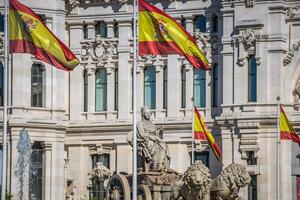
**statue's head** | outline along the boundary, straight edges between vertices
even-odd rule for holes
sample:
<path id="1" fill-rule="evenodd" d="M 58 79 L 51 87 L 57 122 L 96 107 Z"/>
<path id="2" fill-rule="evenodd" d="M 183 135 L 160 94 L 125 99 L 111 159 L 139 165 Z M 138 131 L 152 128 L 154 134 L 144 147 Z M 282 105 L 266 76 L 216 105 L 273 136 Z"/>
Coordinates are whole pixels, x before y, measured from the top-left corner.
<path id="1" fill-rule="evenodd" d="M 145 120 L 150 120 L 151 114 L 151 110 L 148 108 L 144 106 L 144 107 L 141 108 L 141 114 L 142 118 L 147 119 Z"/>

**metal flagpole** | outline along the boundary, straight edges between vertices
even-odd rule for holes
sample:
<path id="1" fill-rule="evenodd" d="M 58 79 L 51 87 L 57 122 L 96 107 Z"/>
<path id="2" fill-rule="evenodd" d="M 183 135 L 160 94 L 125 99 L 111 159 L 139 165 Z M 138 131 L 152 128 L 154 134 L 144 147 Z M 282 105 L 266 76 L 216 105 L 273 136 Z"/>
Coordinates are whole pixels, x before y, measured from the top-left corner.
<path id="1" fill-rule="evenodd" d="M 281 179 L 280 177 L 281 173 L 281 169 L 280 158 L 281 157 L 280 152 L 281 152 L 280 149 L 281 140 L 280 139 L 280 98 L 278 95 L 277 100 L 277 164 L 276 162 L 277 166 L 277 200 L 279 200 L 281 199 L 280 183 Z"/>
<path id="2" fill-rule="evenodd" d="M 195 108 L 194 97 L 191 98 L 192 102 L 192 164 L 193 164 L 195 159 L 194 156 L 195 144 L 194 144 L 195 142 L 194 133 L 194 129 L 195 113 Z"/>
<path id="3" fill-rule="evenodd" d="M 136 88 L 137 90 L 136 83 L 136 77 L 137 57 L 137 24 L 138 26 L 137 19 L 137 0 L 133 0 L 133 26 L 134 26 L 133 30 L 134 34 L 133 43 L 133 89 L 133 152 L 132 169 L 133 175 L 132 182 L 133 180 L 132 187 L 133 187 L 132 194 L 132 198 L 133 200 L 137 200 L 137 116 L 136 99 L 137 101 L 136 92 Z"/>
<path id="4" fill-rule="evenodd" d="M 8 101 L 7 103 L 8 90 L 8 86 L 7 75 L 9 54 L 8 53 L 9 47 L 8 32 L 9 34 L 8 27 L 8 22 L 9 4 L 9 0 L 5 0 L 4 3 L 4 7 L 5 11 L 4 12 L 5 16 L 4 23 L 4 60 L 3 81 L 3 110 L 3 141 L 2 162 L 2 183 L 1 196 L 1 200 L 5 200 L 6 198 L 6 182 L 7 168 L 6 170 L 7 164 L 7 107 Z"/>

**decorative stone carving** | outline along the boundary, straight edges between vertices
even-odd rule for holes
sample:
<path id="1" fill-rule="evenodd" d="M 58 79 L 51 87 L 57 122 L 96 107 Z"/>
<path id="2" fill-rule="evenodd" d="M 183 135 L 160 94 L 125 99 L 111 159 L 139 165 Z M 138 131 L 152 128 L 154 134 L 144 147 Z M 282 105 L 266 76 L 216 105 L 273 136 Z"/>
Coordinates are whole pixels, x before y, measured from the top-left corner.
<path id="1" fill-rule="evenodd" d="M 300 104 L 300 80 L 298 77 L 297 83 L 296 81 L 295 87 L 292 93 L 294 97 L 294 104 L 297 105 L 298 108 Z"/>
<path id="2" fill-rule="evenodd" d="M 95 167 L 88 173 L 89 176 L 94 177 L 99 177 L 99 178 L 101 177 L 107 179 L 109 179 L 111 177 L 111 173 L 109 169 L 102 164 L 104 163 L 98 162 L 97 162 Z"/>
<path id="3" fill-rule="evenodd" d="M 192 165 L 191 165 L 180 179 L 175 183 L 174 187 L 174 191 L 171 199 L 180 199 L 180 197 L 184 199 L 185 200 L 210 200 L 210 189 L 212 180 L 211 177 L 210 171 L 201 161 L 197 161 Z"/>
<path id="4" fill-rule="evenodd" d="M 91 39 L 83 40 L 81 43 L 81 54 L 82 64 L 86 66 L 85 67 L 86 69 L 93 68 L 91 69 L 100 68 L 106 68 L 108 74 L 116 67 L 118 60 L 118 54 L 117 50 L 118 40 L 117 38 L 103 38 L 99 35 L 97 35 L 95 39 Z"/>
<path id="5" fill-rule="evenodd" d="M 292 60 L 295 54 L 299 49 L 300 45 L 300 41 L 296 42 L 298 43 L 292 45 L 292 47 L 288 52 L 283 61 L 283 65 L 286 66 L 291 63 Z"/>
<path id="6" fill-rule="evenodd" d="M 287 19 L 292 19 L 295 15 L 298 9 L 297 7 L 293 7 L 289 8 L 286 12 L 286 15 Z"/>
<path id="7" fill-rule="evenodd" d="M 249 174 L 246 170 L 245 166 L 244 166 L 240 164 L 233 163 L 228 166 L 222 171 L 220 175 L 215 178 L 212 182 L 211 193 L 211 199 L 214 200 L 226 200 L 230 199 L 235 200 L 243 200 L 243 198 L 238 195 L 239 191 L 241 187 L 245 187 L 250 184 L 251 178 Z"/>
<path id="8" fill-rule="evenodd" d="M 73 200 L 74 198 L 75 188 L 74 181 L 70 174 L 70 170 L 69 159 L 65 159 L 64 172 L 65 170 L 65 198 L 68 199 Z"/>
<path id="9" fill-rule="evenodd" d="M 80 1 L 78 0 L 69 0 L 69 4 L 71 9 L 74 9 L 76 6 L 77 8 L 80 3 Z"/>
<path id="10" fill-rule="evenodd" d="M 138 73 L 142 72 L 145 67 L 148 66 L 155 66 L 156 70 L 156 72 L 160 72 L 163 68 L 163 67 L 167 65 L 167 57 L 162 56 L 158 55 L 147 55 L 145 56 L 140 56 L 140 58 L 138 64 L 137 73 Z"/>
<path id="11" fill-rule="evenodd" d="M 208 59 L 210 65 L 212 63 L 212 59 L 211 46 L 211 37 L 210 33 L 205 33 L 198 31 L 197 30 L 194 34 L 194 36 L 196 40 L 197 44 L 199 47 L 203 52 L 206 56 L 207 60 Z"/>
<path id="12" fill-rule="evenodd" d="M 142 120 L 137 124 L 137 136 L 138 144 L 137 142 L 138 160 L 138 165 L 139 171 L 150 172 L 148 171 L 161 172 L 166 172 L 170 171 L 170 158 L 169 149 L 167 145 L 163 139 L 163 129 L 162 127 L 158 130 L 155 126 L 150 120 L 151 114 L 151 110 L 145 107 L 142 107 L 141 112 L 141 116 Z M 130 132 L 127 137 L 127 140 L 130 145 L 132 145 L 132 132 Z"/>

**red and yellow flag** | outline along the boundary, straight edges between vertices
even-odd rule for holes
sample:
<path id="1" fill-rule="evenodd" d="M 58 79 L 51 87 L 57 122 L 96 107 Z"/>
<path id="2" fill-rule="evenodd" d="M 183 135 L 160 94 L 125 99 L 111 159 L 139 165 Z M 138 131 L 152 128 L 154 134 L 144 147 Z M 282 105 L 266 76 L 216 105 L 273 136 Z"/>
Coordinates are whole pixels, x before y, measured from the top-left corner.
<path id="1" fill-rule="evenodd" d="M 208 141 L 209 144 L 218 160 L 222 161 L 221 160 L 221 150 L 217 143 L 216 142 L 211 132 L 207 129 L 203 119 L 201 116 L 201 115 L 197 108 L 194 105 L 194 139 L 197 140 Z"/>
<path id="2" fill-rule="evenodd" d="M 29 53 L 33 55 L 38 59 L 48 63 L 60 69 L 67 70 L 71 70 L 79 64 L 79 61 L 66 45 L 65 45 L 49 30 L 40 17 L 29 8 L 22 4 L 16 0 L 10 0 L 9 20 L 10 24 L 10 32 L 9 37 L 10 41 L 10 53 Z"/>
<path id="3" fill-rule="evenodd" d="M 280 106 L 280 138 L 283 140 L 292 140 L 294 142 L 298 143 L 300 146 L 300 139 L 299 135 L 298 135 L 290 122 L 287 117 L 281 105 Z"/>
<path id="4" fill-rule="evenodd" d="M 139 6 L 139 55 L 150 55 L 148 54 L 156 55 L 179 54 L 183 55 L 194 67 L 201 69 L 210 69 L 210 66 L 206 57 L 203 53 L 199 48 L 193 38 L 176 20 L 171 17 L 166 13 L 152 5 L 148 3 L 143 0 L 138 0 Z"/>

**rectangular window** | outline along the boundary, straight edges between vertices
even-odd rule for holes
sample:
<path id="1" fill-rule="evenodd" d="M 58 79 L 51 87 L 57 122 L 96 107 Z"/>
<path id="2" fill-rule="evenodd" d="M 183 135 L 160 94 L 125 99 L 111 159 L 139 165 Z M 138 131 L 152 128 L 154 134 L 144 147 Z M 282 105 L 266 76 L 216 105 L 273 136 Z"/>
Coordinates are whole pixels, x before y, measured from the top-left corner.
<path id="1" fill-rule="evenodd" d="M 163 72 L 163 78 L 164 76 L 163 81 L 163 108 L 166 109 L 167 107 L 167 68 L 165 65 Z"/>
<path id="2" fill-rule="evenodd" d="M 209 152 L 207 151 L 204 151 L 200 152 L 194 152 L 194 157 L 195 161 L 199 161 L 198 160 L 200 161 L 209 168 Z"/>
<path id="3" fill-rule="evenodd" d="M 95 94 L 96 100 L 96 111 L 106 111 L 107 109 L 107 76 L 106 69 L 98 69 L 96 73 L 96 90 Z"/>
<path id="4" fill-rule="evenodd" d="M 0 14 L 0 32 L 4 32 L 4 15 Z"/>
<path id="5" fill-rule="evenodd" d="M 194 69 L 194 97 L 195 103 L 197 107 L 205 107 L 206 105 L 206 71 L 204 70 Z"/>
<path id="6" fill-rule="evenodd" d="M 114 110 L 117 111 L 118 109 L 118 69 L 115 69 L 115 105 L 114 103 L 115 107 Z"/>
<path id="7" fill-rule="evenodd" d="M 92 160 L 92 168 L 95 168 L 97 163 L 97 162 L 101 162 L 105 167 L 109 169 L 110 167 L 110 154 L 106 153 L 102 154 L 95 154 L 91 156 Z"/>
<path id="8" fill-rule="evenodd" d="M 213 107 L 217 107 L 218 105 L 218 65 L 216 62 L 213 67 L 212 74 L 213 81 L 211 82 L 213 83 L 212 86 L 212 105 Z"/>
<path id="9" fill-rule="evenodd" d="M 257 200 L 257 175 L 251 175 L 251 181 L 249 186 L 248 187 L 248 200 Z"/>
<path id="10" fill-rule="evenodd" d="M 251 102 L 256 102 L 257 100 L 257 68 L 256 59 L 254 55 L 251 55 L 248 60 L 248 101 Z"/>
<path id="11" fill-rule="evenodd" d="M 31 70 L 31 106 L 34 107 L 44 107 L 44 100 L 45 86 L 44 82 L 45 76 L 45 72 L 44 67 L 40 64 L 33 64 Z"/>
<path id="12" fill-rule="evenodd" d="M 213 13 L 211 20 L 212 18 L 211 27 L 211 32 L 213 33 L 217 33 L 218 31 L 218 16 L 214 14 Z"/>
<path id="13" fill-rule="evenodd" d="M 199 15 L 195 17 L 194 20 L 194 31 L 199 30 L 201 32 L 206 32 L 206 17 L 203 15 Z"/>
<path id="14" fill-rule="evenodd" d="M 186 108 L 186 73 L 185 68 L 183 65 L 181 68 L 181 106 L 182 108 Z"/>
<path id="15" fill-rule="evenodd" d="M 100 35 L 101 37 L 106 38 L 107 36 L 107 25 L 104 21 L 100 21 L 96 23 L 95 30 L 96 35 Z"/>
<path id="16" fill-rule="evenodd" d="M 87 72 L 85 69 L 83 77 L 84 79 L 84 112 L 87 112 L 88 110 L 88 77 Z"/>
<path id="17" fill-rule="evenodd" d="M 144 105 L 150 109 L 155 109 L 156 107 L 156 72 L 155 67 L 146 67 L 144 71 Z"/>
<path id="18" fill-rule="evenodd" d="M 250 165 L 257 165 L 257 159 L 255 155 L 255 152 L 253 151 L 247 151 L 247 164 Z"/>

